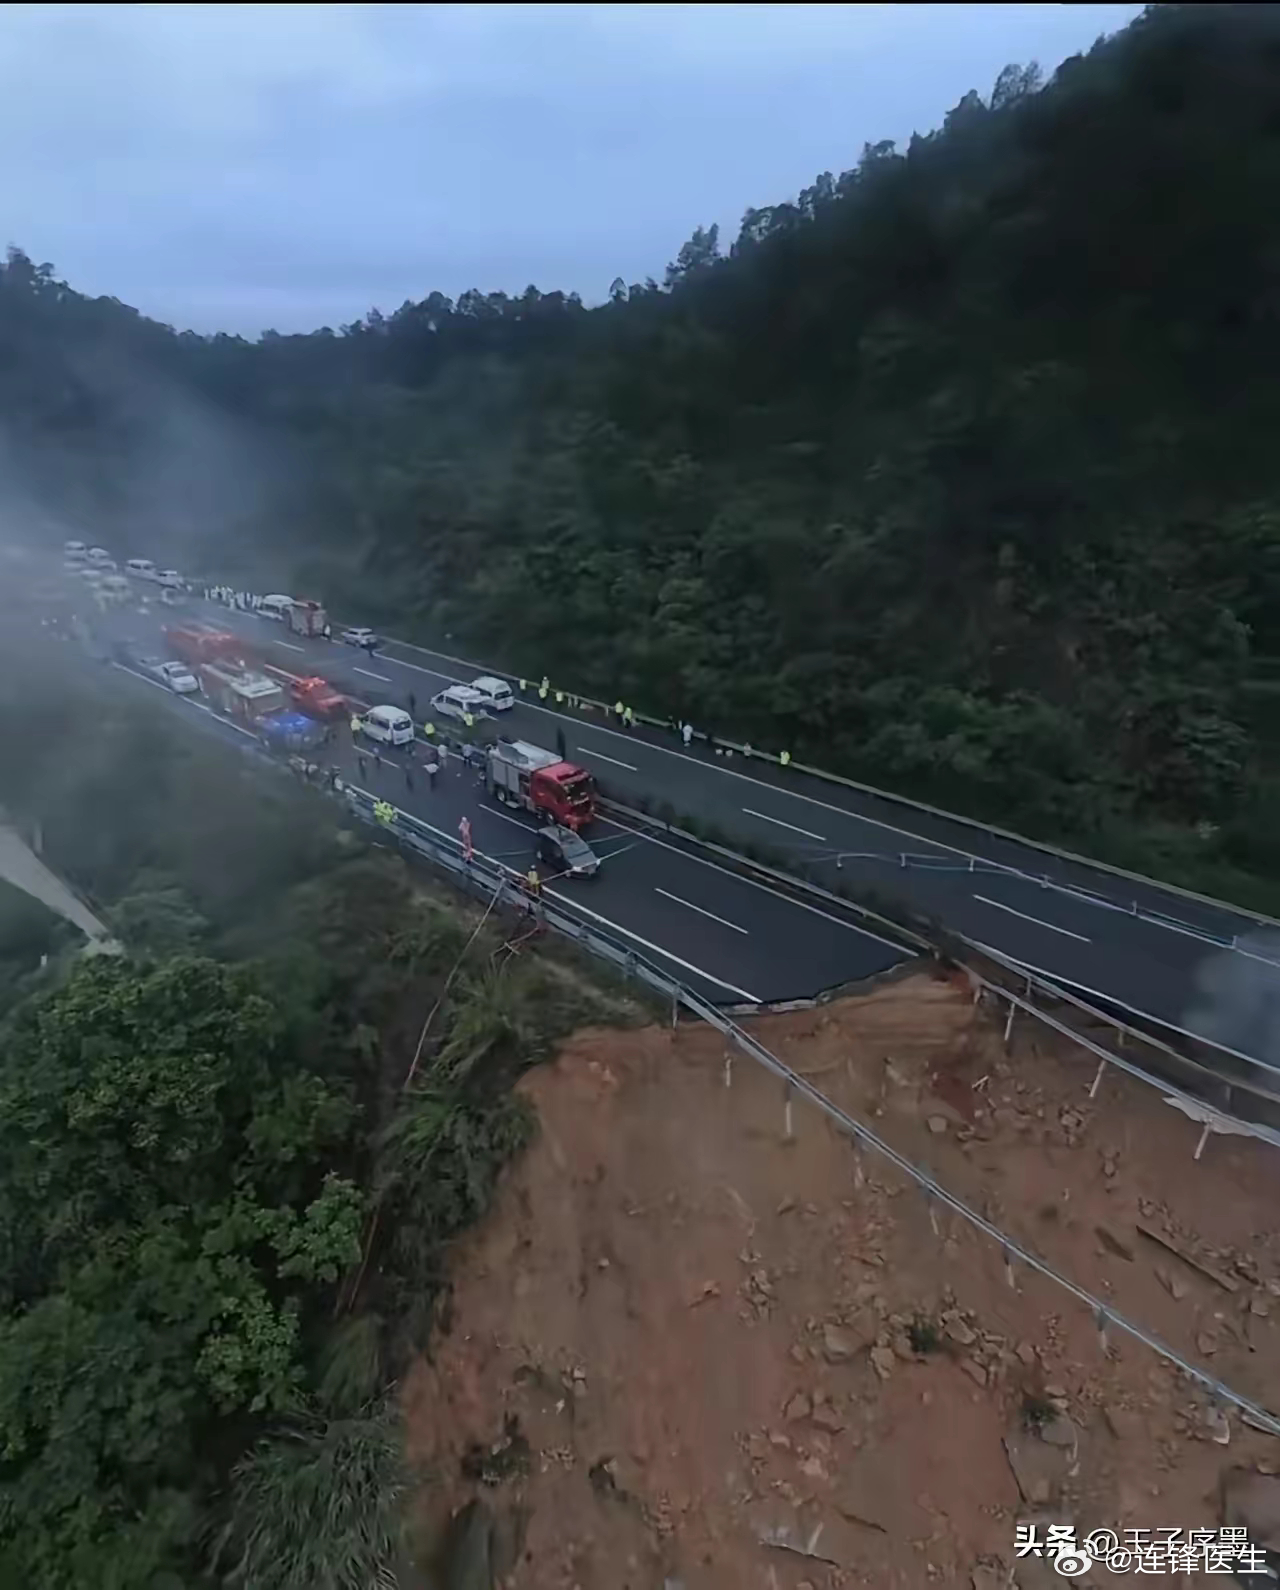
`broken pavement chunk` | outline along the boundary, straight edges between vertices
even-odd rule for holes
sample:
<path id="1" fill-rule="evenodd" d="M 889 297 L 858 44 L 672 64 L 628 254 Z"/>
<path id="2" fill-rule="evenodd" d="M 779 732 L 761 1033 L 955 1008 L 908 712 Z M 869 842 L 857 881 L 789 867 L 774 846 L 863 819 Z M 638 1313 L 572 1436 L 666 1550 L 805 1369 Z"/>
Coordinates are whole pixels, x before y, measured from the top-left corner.
<path id="1" fill-rule="evenodd" d="M 845 1362 L 856 1356 L 862 1344 L 856 1335 L 844 1327 L 828 1324 L 823 1326 L 823 1354 L 829 1363 Z"/>

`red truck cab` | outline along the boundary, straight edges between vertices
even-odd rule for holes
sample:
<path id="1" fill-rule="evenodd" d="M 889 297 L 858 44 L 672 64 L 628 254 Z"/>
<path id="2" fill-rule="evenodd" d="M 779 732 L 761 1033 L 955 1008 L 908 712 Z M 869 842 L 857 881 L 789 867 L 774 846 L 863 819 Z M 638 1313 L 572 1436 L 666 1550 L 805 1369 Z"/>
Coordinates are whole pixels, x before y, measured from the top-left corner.
<path id="1" fill-rule="evenodd" d="M 193 668 L 218 660 L 242 661 L 246 651 L 243 641 L 231 632 L 203 623 L 166 625 L 161 628 L 167 645 L 176 656 Z"/>
<path id="2" fill-rule="evenodd" d="M 318 676 L 301 677 L 273 665 L 265 664 L 264 671 L 287 688 L 293 704 L 310 717 L 324 721 L 347 716 L 350 710 L 350 702 L 326 680 Z"/>
<path id="3" fill-rule="evenodd" d="M 501 803 L 544 814 L 562 826 L 577 832 L 591 822 L 595 814 L 595 787 L 591 773 L 527 742 L 501 740 L 488 748 L 486 756 L 487 783 L 490 791 Z"/>

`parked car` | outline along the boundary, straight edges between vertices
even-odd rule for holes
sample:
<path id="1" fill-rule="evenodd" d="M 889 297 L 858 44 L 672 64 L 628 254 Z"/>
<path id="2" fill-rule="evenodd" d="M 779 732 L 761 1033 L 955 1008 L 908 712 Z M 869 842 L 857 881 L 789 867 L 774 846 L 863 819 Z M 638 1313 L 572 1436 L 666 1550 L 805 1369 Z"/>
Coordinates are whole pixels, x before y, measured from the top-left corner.
<path id="1" fill-rule="evenodd" d="M 484 698 L 488 710 L 492 712 L 504 712 L 510 710 L 515 704 L 514 695 L 508 682 L 494 676 L 482 676 L 471 681 L 470 688 Z"/>
<path id="2" fill-rule="evenodd" d="M 415 729 L 409 714 L 401 709 L 391 706 L 383 705 L 372 708 L 359 720 L 362 733 L 371 740 L 396 746 L 412 744 L 415 738 Z"/>
<path id="3" fill-rule="evenodd" d="M 82 566 L 88 559 L 88 548 L 84 542 L 76 540 L 69 540 L 64 543 L 63 554 L 65 567 L 69 566 L 76 567 Z"/>
<path id="4" fill-rule="evenodd" d="M 561 876 L 596 877 L 600 867 L 599 857 L 582 838 L 571 830 L 557 825 L 551 825 L 538 831 L 536 849 L 537 860 Z"/>
<path id="5" fill-rule="evenodd" d="M 462 722 L 469 715 L 473 718 L 487 716 L 487 702 L 485 697 L 469 686 L 453 685 L 433 696 L 430 705 L 435 714 Z"/>
<path id="6" fill-rule="evenodd" d="M 167 589 L 182 590 L 185 582 L 179 571 L 172 569 L 162 569 L 156 571 L 153 576 L 156 583 Z"/>
<path id="7" fill-rule="evenodd" d="M 145 673 L 178 694 L 189 694 L 198 692 L 200 688 L 198 680 L 185 663 L 151 657 L 139 659 L 138 667 Z"/>
<path id="8" fill-rule="evenodd" d="M 342 630 L 340 634 L 340 640 L 344 643 L 359 648 L 369 650 L 375 650 L 382 645 L 381 639 L 375 632 L 365 627 L 350 627 Z"/>
<path id="9" fill-rule="evenodd" d="M 284 623 L 290 608 L 293 606 L 293 599 L 287 595 L 274 594 L 262 597 L 259 604 L 258 610 L 261 615 Z"/>
<path id="10" fill-rule="evenodd" d="M 156 573 L 155 565 L 151 560 L 143 558 L 134 558 L 126 561 L 125 570 L 126 575 L 133 577 L 150 581 L 155 579 Z"/>
<path id="11" fill-rule="evenodd" d="M 117 567 L 108 550 L 98 546 L 87 548 L 86 557 L 88 562 L 99 567 L 109 567 L 114 571 Z"/>

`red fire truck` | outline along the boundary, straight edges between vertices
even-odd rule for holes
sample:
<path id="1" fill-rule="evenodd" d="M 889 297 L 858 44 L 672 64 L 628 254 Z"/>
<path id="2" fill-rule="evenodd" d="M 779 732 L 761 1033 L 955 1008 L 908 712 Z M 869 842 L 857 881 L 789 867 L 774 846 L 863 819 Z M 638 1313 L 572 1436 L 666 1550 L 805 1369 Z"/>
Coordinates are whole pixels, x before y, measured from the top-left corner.
<path id="1" fill-rule="evenodd" d="M 207 662 L 198 669 L 203 691 L 216 710 L 239 721 L 251 724 L 261 718 L 284 712 L 287 704 L 284 691 L 280 684 L 263 674 L 249 671 L 232 662 Z"/>
<path id="2" fill-rule="evenodd" d="M 527 742 L 500 740 L 486 750 L 486 780 L 489 791 L 500 803 L 547 815 L 560 825 L 578 832 L 594 818 L 595 785 L 591 774 L 584 769 Z"/>
<path id="3" fill-rule="evenodd" d="M 193 668 L 215 660 L 242 660 L 246 653 L 245 643 L 231 632 L 205 623 L 195 622 L 187 624 L 164 625 L 161 630 L 172 653 Z"/>

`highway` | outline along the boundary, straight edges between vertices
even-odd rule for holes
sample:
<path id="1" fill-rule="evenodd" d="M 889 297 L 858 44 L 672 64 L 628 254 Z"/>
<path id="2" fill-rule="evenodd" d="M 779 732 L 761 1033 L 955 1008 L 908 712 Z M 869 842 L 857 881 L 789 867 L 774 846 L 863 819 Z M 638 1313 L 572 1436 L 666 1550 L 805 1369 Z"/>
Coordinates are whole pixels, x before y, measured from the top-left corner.
<path id="1" fill-rule="evenodd" d="M 501 732 L 555 748 L 557 729 L 565 736 L 567 754 L 593 771 L 604 793 L 626 804 L 661 803 L 713 826 L 733 843 L 761 845 L 792 863 L 805 863 L 821 881 L 860 885 L 894 897 L 1035 970 L 1127 1010 L 1196 1031 L 1194 986 L 1207 961 L 1226 952 L 1238 958 L 1263 998 L 1280 1001 L 1280 934 L 1269 938 L 1246 913 L 1191 900 L 1150 881 L 1133 880 L 1051 854 L 983 829 L 756 759 L 718 756 L 697 742 L 687 752 L 676 737 L 556 710 L 535 700 L 523 699 L 501 722 Z M 428 714 L 430 696 L 446 684 L 471 679 L 479 669 L 405 643 L 389 642 L 372 658 L 335 642 L 302 640 L 271 620 L 196 601 L 193 612 L 241 632 L 291 670 L 319 673 L 365 700 L 416 706 L 419 723 Z M 717 977 L 768 998 L 799 996 L 766 992 L 790 975 L 764 976 L 771 955 L 786 958 L 782 922 L 733 937 L 712 969 Z M 112 628 L 159 648 L 158 613 L 127 613 L 112 615 Z M 722 931 L 709 916 L 701 921 L 705 943 Z M 647 939 L 665 931 L 649 914 Z M 728 918 L 700 894 L 693 903 Z M 1251 942 L 1230 950 L 1237 935 Z M 689 944 L 687 932 L 670 942 Z"/>
<path id="2" fill-rule="evenodd" d="M 887 970 L 905 959 L 900 949 L 844 918 L 745 879 L 703 857 L 619 823 L 599 819 L 589 838 L 603 865 L 594 879 L 546 881 L 543 892 L 606 932 L 610 932 L 705 997 L 721 1004 L 766 1003 L 801 998 Z M 426 776 L 421 745 L 410 754 L 353 743 L 348 727 L 340 725 L 331 745 L 312 753 L 325 768 L 335 767 L 344 781 L 405 811 L 449 843 L 458 844 L 460 819 L 470 820 L 475 852 L 524 873 L 534 859 L 535 820 L 496 806 L 475 773 L 457 757 L 448 757 L 434 784 Z M 112 662 L 121 689 L 240 750 L 255 737 L 213 712 L 201 699 L 179 697 L 149 678 Z M 144 634 L 135 614 L 125 612 L 94 626 L 106 639 Z"/>

